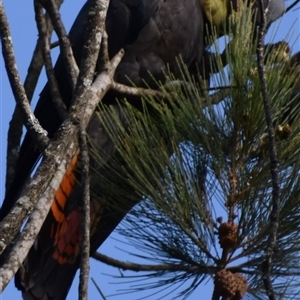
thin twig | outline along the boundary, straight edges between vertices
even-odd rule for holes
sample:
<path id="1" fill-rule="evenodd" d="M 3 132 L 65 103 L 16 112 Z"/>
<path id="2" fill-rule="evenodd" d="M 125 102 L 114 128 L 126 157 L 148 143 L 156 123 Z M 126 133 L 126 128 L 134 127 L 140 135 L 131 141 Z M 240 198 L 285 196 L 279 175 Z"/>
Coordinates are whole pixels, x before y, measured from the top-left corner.
<path id="1" fill-rule="evenodd" d="M 65 63 L 66 71 L 69 77 L 70 86 L 72 91 L 74 91 L 77 81 L 79 70 L 73 54 L 72 48 L 67 32 L 61 19 L 61 16 L 57 7 L 57 5 L 54 0 L 49 0 L 45 1 L 43 0 L 39 0 L 48 13 L 50 17 L 55 31 L 59 39 L 60 43 L 60 47 L 61 53 L 65 59 Z"/>
<path id="2" fill-rule="evenodd" d="M 49 143 L 49 140 L 47 136 L 47 132 L 41 127 L 38 121 L 35 117 L 32 111 L 18 72 L 15 58 L 12 43 L 12 38 L 10 32 L 9 26 L 5 12 L 2 1 L 0 4 L 0 33 L 2 45 L 3 56 L 5 63 L 6 69 L 12 90 L 17 103 L 21 112 L 24 123 L 29 133 L 32 137 L 35 142 L 37 147 L 43 152 Z"/>
<path id="3" fill-rule="evenodd" d="M 141 88 L 135 87 L 126 86 L 126 85 L 115 82 L 113 82 L 112 89 L 119 93 L 123 95 L 134 96 L 140 97 L 144 95 L 144 96 L 153 97 L 160 99 L 165 99 L 166 97 L 166 95 L 162 92 L 155 90 Z"/>
<path id="4" fill-rule="evenodd" d="M 101 290 L 99 286 L 93 278 L 91 278 L 92 281 L 96 288 L 103 300 L 106 300 L 106 298 L 102 291 Z"/>
<path id="5" fill-rule="evenodd" d="M 50 44 L 50 49 L 53 49 L 59 46 L 60 45 L 59 41 L 56 41 Z"/>
<path id="6" fill-rule="evenodd" d="M 123 270 L 129 270 L 138 272 L 143 271 L 163 271 L 170 272 L 181 271 L 191 273 L 211 273 L 211 274 L 215 272 L 217 268 L 213 266 L 202 265 L 204 266 L 197 265 L 177 264 L 167 264 L 151 265 L 139 264 L 130 262 L 126 262 L 115 259 L 105 255 L 98 252 L 96 252 L 91 256 L 98 261 L 102 262 L 111 266 L 119 268 Z"/>
<path id="7" fill-rule="evenodd" d="M 36 22 L 39 33 L 40 38 L 43 42 L 43 54 L 48 82 L 50 88 L 51 96 L 53 102 L 60 117 L 62 121 L 66 119 L 68 115 L 67 112 L 66 106 L 62 99 L 59 89 L 58 83 L 56 79 L 51 57 L 50 52 L 50 33 L 47 27 L 46 19 L 43 13 L 42 7 L 39 2 L 39 0 L 34 0 L 34 5 Z"/>
<path id="8" fill-rule="evenodd" d="M 289 5 L 285 11 L 285 13 L 286 13 L 296 6 L 300 1 L 300 0 L 298 0 L 294 1 L 290 6 Z"/>
<path id="9" fill-rule="evenodd" d="M 271 278 L 272 257 L 277 238 L 277 234 L 279 223 L 280 191 L 278 181 L 278 164 L 274 130 L 269 98 L 266 80 L 266 74 L 264 68 L 264 42 L 266 30 L 266 19 L 267 9 L 264 8 L 263 1 L 259 1 L 260 9 L 262 17 L 262 20 L 258 30 L 258 44 L 257 49 L 258 71 L 260 79 L 265 114 L 269 139 L 270 170 L 272 181 L 272 208 L 270 216 L 270 224 L 269 235 L 265 255 L 265 259 L 262 264 L 263 280 L 266 292 L 270 300 L 276 300 Z"/>
<path id="10" fill-rule="evenodd" d="M 153 97 L 159 99 L 167 99 L 168 95 L 164 92 L 149 89 L 133 87 L 128 86 L 118 83 L 114 81 L 112 87 L 112 89 L 119 93 L 123 95 L 135 96 L 139 97 L 144 96 L 149 97 Z M 206 101 L 205 97 L 203 100 L 203 106 L 205 106 L 217 104 L 224 100 L 225 98 L 229 97 L 231 92 L 230 92 L 229 88 L 225 88 L 218 91 L 206 97 L 210 100 Z"/>
<path id="11" fill-rule="evenodd" d="M 83 188 L 83 205 L 82 214 L 83 218 L 82 223 L 82 242 L 81 249 L 80 272 L 79 295 L 80 300 L 88 300 L 88 282 L 90 266 L 89 264 L 90 250 L 90 191 L 89 168 L 89 160 L 87 140 L 86 133 L 86 129 L 81 122 L 79 132 L 79 142 L 81 158 L 81 184 Z"/>

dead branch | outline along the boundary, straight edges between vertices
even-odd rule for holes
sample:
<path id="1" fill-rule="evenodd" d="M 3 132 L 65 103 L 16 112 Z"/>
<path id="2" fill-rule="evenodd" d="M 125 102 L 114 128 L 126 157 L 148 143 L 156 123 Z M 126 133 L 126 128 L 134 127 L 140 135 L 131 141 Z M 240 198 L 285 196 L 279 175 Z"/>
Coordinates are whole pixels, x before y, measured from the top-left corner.
<path id="1" fill-rule="evenodd" d="M 84 92 L 87 87 L 92 84 L 95 73 L 95 68 L 96 66 L 102 40 L 102 33 L 104 32 L 105 24 L 105 19 L 109 1 L 101 0 L 96 0 L 94 6 L 93 11 L 90 12 L 90 16 L 89 21 L 87 25 L 87 39 L 85 45 L 86 45 L 83 49 L 80 72 L 78 78 L 76 88 L 74 94 L 74 98 L 77 99 L 80 94 Z"/>
<path id="2" fill-rule="evenodd" d="M 43 13 L 42 7 L 39 2 L 39 0 L 35 0 L 34 5 L 36 20 L 40 38 L 43 42 L 42 44 L 43 54 L 48 82 L 50 87 L 51 97 L 54 104 L 62 121 L 66 119 L 68 115 L 67 112 L 66 106 L 63 101 L 60 93 L 54 70 L 50 53 L 50 38 L 51 38 L 49 30 L 47 29 L 47 25 L 45 16 Z"/>
<path id="3" fill-rule="evenodd" d="M 179 271 L 191 273 L 199 273 L 203 272 L 207 273 L 208 272 L 212 274 L 217 270 L 217 267 L 213 266 L 210 267 L 206 265 L 201 266 L 201 265 L 174 264 L 172 264 L 147 265 L 121 261 L 110 257 L 105 255 L 98 252 L 96 252 L 91 256 L 96 260 L 102 262 L 111 266 L 119 268 L 123 270 L 129 270 L 138 272 L 141 271 L 173 271 L 171 272 Z"/>
<path id="4" fill-rule="evenodd" d="M 65 61 L 65 65 L 67 73 L 69 77 L 69 80 L 72 92 L 75 88 L 79 71 L 77 64 L 74 57 L 71 44 L 67 33 L 61 18 L 57 5 L 54 0 L 38 0 L 44 8 L 45 8 L 49 15 L 53 25 L 55 31 L 59 39 L 60 43 L 60 49 Z"/>
<path id="5" fill-rule="evenodd" d="M 28 131 L 32 137 L 36 144 L 42 151 L 46 148 L 49 143 L 49 140 L 47 136 L 47 132 L 41 127 L 38 121 L 35 117 L 31 109 L 29 101 L 27 97 L 18 72 L 13 49 L 12 42 L 12 38 L 10 32 L 9 26 L 4 8 L 2 1 L 0 4 L 0 32 L 3 52 L 3 56 L 5 63 L 6 69 L 12 90 L 17 103 L 21 112 L 24 123 Z"/>
<path id="6" fill-rule="evenodd" d="M 126 86 L 126 85 L 115 82 L 113 82 L 112 89 L 113 89 L 123 95 L 135 96 L 139 96 L 139 97 L 143 96 L 154 97 L 160 99 L 165 99 L 166 97 L 166 95 L 162 92 L 154 90 L 141 88 Z"/>
<path id="7" fill-rule="evenodd" d="M 9 126 L 8 134 L 7 159 L 6 180 L 6 184 L 5 186 L 7 192 L 13 179 L 15 175 L 15 168 L 18 157 L 23 125 L 22 116 L 17 106 L 16 106 L 11 120 Z M 29 67 L 28 68 L 28 72 L 24 84 L 24 88 L 29 102 L 31 102 L 32 97 L 44 63 L 42 52 L 42 42 L 41 38 L 38 38 Z M 45 16 L 48 30 L 50 35 L 53 29 L 51 22 L 48 15 Z M 56 0 L 58 6 L 59 8 L 63 0 Z"/>
<path id="8" fill-rule="evenodd" d="M 81 158 L 81 182 L 83 189 L 83 196 L 82 207 L 83 205 L 82 214 L 83 215 L 82 222 L 82 242 L 81 249 L 80 272 L 79 295 L 79 300 L 86 300 L 88 293 L 88 284 L 90 265 L 89 266 L 90 248 L 90 196 L 89 163 L 89 158 L 87 140 L 86 134 L 86 130 L 82 123 L 80 125 L 79 138 L 79 142 Z"/>
<path id="9" fill-rule="evenodd" d="M 106 299 L 105 295 L 104 295 L 96 281 L 92 278 L 91 279 L 96 288 L 103 300 L 107 300 Z"/>
<path id="10" fill-rule="evenodd" d="M 127 86 L 116 82 L 114 81 L 112 85 L 112 89 L 119 93 L 123 95 L 136 96 L 143 97 L 141 96 L 152 97 L 159 99 L 168 99 L 168 95 L 165 90 L 165 92 L 163 92 L 155 90 L 140 88 Z M 227 86 L 227 88 L 222 89 L 212 94 L 207 96 L 207 98 L 203 98 L 203 106 L 209 106 L 207 105 L 217 104 L 224 100 L 226 98 L 230 96 L 230 90 Z"/>
<path id="11" fill-rule="evenodd" d="M 258 1 L 262 21 L 258 29 L 257 61 L 258 65 L 258 71 L 260 79 L 262 97 L 263 99 L 265 115 L 269 140 L 269 146 L 270 168 L 272 183 L 272 208 L 269 221 L 270 225 L 269 235 L 268 237 L 267 246 L 265 250 L 265 259 L 261 266 L 262 274 L 263 272 L 262 278 L 268 298 L 272 300 L 276 299 L 274 290 L 271 278 L 272 260 L 273 253 L 276 246 L 279 223 L 280 192 L 278 174 L 278 164 L 275 134 L 271 112 L 269 96 L 267 86 L 266 74 L 264 68 L 264 42 L 266 31 L 266 25 L 268 7 L 264 8 L 263 1 Z"/>
<path id="12" fill-rule="evenodd" d="M 300 0 L 295 0 L 297 1 L 294 1 L 291 5 L 287 7 L 285 13 L 286 13 L 295 7 L 300 1 Z"/>
<path id="13" fill-rule="evenodd" d="M 0 239 L 1 243 L 0 248 L 1 253 L 17 234 L 26 217 L 32 210 L 35 205 L 36 207 L 24 229 L 18 237 L 14 246 L 8 255 L 6 260 L 0 271 L 0 293 L 4 289 L 25 258 L 35 239 L 46 217 L 52 203 L 53 196 L 56 191 L 69 164 L 71 159 L 77 151 L 78 147 L 77 132 L 78 134 L 78 122 L 75 120 L 82 120 L 82 126 L 86 127 L 98 103 L 104 96 L 111 86 L 115 70 L 121 60 L 124 51 L 120 51 L 111 61 L 106 70 L 99 75 L 92 85 L 86 85 L 80 89 L 75 100 L 76 105 L 72 109 L 70 116 L 61 126 L 58 132 L 56 139 L 51 142 L 46 152 L 45 159 L 32 179 L 11 211 L 0 224 L 2 230 Z M 93 74 L 91 68 L 96 65 L 97 56 L 100 46 L 93 44 L 99 42 L 100 35 L 102 34 L 104 26 L 100 26 L 89 35 L 87 43 L 90 46 L 89 53 L 93 54 L 87 61 L 88 66 L 83 69 Z M 108 1 L 98 1 L 96 8 L 99 13 L 91 14 L 91 18 L 102 18 L 98 23 L 104 25 Z"/>
<path id="14" fill-rule="evenodd" d="M 86 107 L 85 113 L 82 120 L 82 125 L 86 127 L 98 103 L 104 96 L 111 86 L 115 70 L 121 60 L 124 51 L 120 51 L 111 61 L 110 66 L 107 70 L 99 75 L 91 86 L 86 88 L 85 92 L 78 99 L 76 107 L 72 112 L 69 119 L 62 124 L 59 130 L 57 138 L 51 142 L 47 150 L 46 157 L 33 178 L 25 189 L 21 197 L 16 203 L 13 209 L 0 224 L 1 231 L 0 240 L 0 249 L 1 253 L 11 242 L 18 232 L 25 219 L 35 207 L 24 229 L 18 238 L 13 248 L 7 256 L 7 259 L 0 270 L 0 293 L 2 292 L 17 270 L 25 258 L 33 243 L 46 217 L 52 203 L 53 197 L 72 158 L 75 154 L 78 148 L 78 141 L 77 139 L 78 125 L 72 121 L 81 119 L 82 113 L 82 108 Z"/>

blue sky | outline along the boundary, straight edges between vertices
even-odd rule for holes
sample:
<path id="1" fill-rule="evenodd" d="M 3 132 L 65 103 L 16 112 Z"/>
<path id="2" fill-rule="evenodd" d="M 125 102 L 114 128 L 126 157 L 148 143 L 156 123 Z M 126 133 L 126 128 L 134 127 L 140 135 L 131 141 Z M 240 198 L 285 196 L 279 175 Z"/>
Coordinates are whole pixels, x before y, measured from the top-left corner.
<path id="1" fill-rule="evenodd" d="M 33 1 L 23 0 L 3 0 L 4 5 L 10 22 L 17 63 L 22 80 L 24 80 L 35 44 L 37 36 L 37 32 L 34 21 L 33 8 Z M 6 138 L 8 126 L 14 106 L 14 99 L 6 76 L 6 72 L 3 64 L 3 60 L 0 60 L 0 161 L 0 204 L 3 198 L 5 178 Z M 284 38 L 292 33 L 293 52 L 300 50 L 299 43 L 296 39 L 299 35 L 300 31 L 299 26 L 299 20 L 295 23 L 299 16 L 299 11 L 295 11 L 289 13 L 276 24 L 271 27 L 268 36 L 272 36 L 273 29 L 278 27 L 274 40 L 275 42 Z M 119 275 L 118 270 L 112 268 L 91 260 L 91 275 L 98 283 L 105 295 L 114 294 L 119 288 L 126 287 L 126 284 L 119 285 L 113 284 L 120 281 L 104 274 L 112 274 Z M 126 260 L 135 261 L 135 258 L 129 256 L 116 248 L 124 248 L 124 244 L 116 241 L 115 239 L 120 237 L 114 234 L 100 247 L 100 252 L 104 253 L 113 257 Z M 66 28 L 69 29 L 74 19 L 84 2 L 83 0 L 65 0 L 61 11 Z M 212 288 L 211 283 L 200 287 L 189 299 L 210 299 Z M 16 291 L 12 282 L 2 295 L 0 295 L 0 300 L 10 300 L 21 299 L 20 293 Z M 77 299 L 77 292 L 78 280 L 75 280 L 68 299 Z M 90 280 L 90 299 L 101 299 L 101 298 Z M 45 76 L 43 75 L 36 90 L 35 101 L 37 100 L 38 94 L 45 83 Z M 124 296 L 115 296 L 114 299 L 124 299 Z M 156 299 L 157 297 L 153 295 L 149 299 Z M 134 299 L 143 294 L 136 294 Z M 291 1 L 285 3 L 289 5 Z M 292 32 L 290 30 L 293 25 Z"/>

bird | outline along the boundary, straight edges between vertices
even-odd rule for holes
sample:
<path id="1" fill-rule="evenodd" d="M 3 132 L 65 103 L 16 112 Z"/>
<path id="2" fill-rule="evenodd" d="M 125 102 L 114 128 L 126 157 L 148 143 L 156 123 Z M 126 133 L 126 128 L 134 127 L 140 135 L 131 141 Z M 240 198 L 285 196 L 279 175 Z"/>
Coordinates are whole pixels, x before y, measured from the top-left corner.
<path id="1" fill-rule="evenodd" d="M 145 87 L 157 88 L 157 81 L 166 82 L 165 72 L 167 68 L 178 79 L 181 75 L 177 62 L 179 54 L 190 71 L 201 70 L 206 45 L 205 38 L 205 24 L 215 21 L 209 18 L 209 5 L 205 6 L 201 0 L 110 0 L 106 20 L 109 56 L 111 58 L 123 48 L 125 53 L 116 71 L 114 80 L 119 83 Z M 55 195 L 51 209 L 32 248 L 15 278 L 15 283 L 25 300 L 39 299 L 44 300 L 64 300 L 67 295 L 79 265 L 80 241 L 80 215 L 81 187 L 77 182 L 78 174 L 78 157 L 74 157 Z M 111 194 L 105 189 L 106 182 L 98 182 L 96 177 L 91 177 L 91 189 L 96 191 L 91 193 L 91 254 L 99 247 L 120 222 L 133 205 L 140 201 L 140 195 L 136 195 L 134 190 L 129 190 L 127 195 Z M 26 134 L 21 146 L 14 179 L 7 192 L 0 213 L 0 220 L 9 212 L 22 191 L 41 156 L 29 134 Z M 48 133 L 49 138 L 53 138 L 62 121 L 51 99 L 50 86 L 46 84 L 40 95 L 34 112 L 41 125 Z M 89 11 L 93 4 L 93 0 L 87 0 L 77 17 L 70 31 L 69 36 L 76 62 L 80 65 Z M 122 162 L 107 132 L 97 117 L 93 116 L 88 128 L 88 133 L 91 138 L 91 145 L 100 148 L 108 160 L 116 160 Z M 55 73 L 62 99 L 69 110 L 72 100 L 72 90 L 69 83 L 62 56 L 59 56 L 55 66 Z M 111 105 L 126 126 L 126 119 L 115 100 L 116 94 L 110 90 L 103 99 L 104 105 Z M 107 176 L 107 180 L 114 180 L 108 168 L 91 158 L 90 168 Z M 221 12 L 218 19 L 228 17 L 228 13 Z M 270 3 L 284 2 L 281 0 L 275 0 Z M 217 0 L 223 3 L 230 0 Z M 132 105 L 139 105 L 133 100 Z M 127 184 L 123 180 L 120 184 Z"/>
<path id="2" fill-rule="evenodd" d="M 200 61 L 204 50 L 204 24 L 202 8 L 199 0 L 189 0 L 185 1 L 177 0 L 168 1 L 160 0 L 110 0 L 106 21 L 106 29 L 108 37 L 108 50 L 111 59 L 123 47 L 125 51 L 124 56 L 115 73 L 115 80 L 120 83 L 128 84 L 127 75 L 135 86 L 144 86 L 144 81 L 152 87 L 155 85 L 148 71 L 159 81 L 164 82 L 164 69 L 167 65 L 173 74 L 178 78 L 180 74 L 176 59 L 180 54 L 184 62 L 190 67 Z M 67 172 L 54 198 L 53 204 L 42 228 L 22 267 L 16 275 L 15 282 L 17 287 L 21 290 L 24 299 L 52 299 L 58 300 L 65 299 L 79 265 L 80 237 L 80 209 L 78 204 L 81 197 L 81 188 L 76 180 L 76 157 Z M 134 203 L 128 203 L 127 199 L 113 198 L 109 195 L 105 198 L 105 183 L 97 182 L 99 186 L 104 185 L 102 199 L 91 199 L 91 253 L 97 249 L 120 222 L 128 210 Z M 10 210 L 14 202 L 20 193 L 20 187 L 25 185 L 41 154 L 30 137 L 27 133 L 21 147 L 16 169 L 16 177 L 13 181 L 7 193 L 1 211 L 2 217 Z M 40 95 L 35 111 L 35 115 L 43 128 L 47 131 L 51 139 L 62 122 L 51 100 L 50 89 L 47 83 Z M 89 11 L 94 2 L 89 0 L 84 5 L 74 23 L 69 34 L 74 56 L 79 66 L 85 35 L 85 29 Z M 97 146 L 103 150 L 107 156 L 113 158 L 117 155 L 113 144 L 98 118 L 94 116 L 89 124 L 88 133 Z M 68 109 L 72 99 L 72 92 L 61 55 L 56 62 L 55 73 L 63 101 Z M 126 210 L 120 209 L 115 212 L 108 208 L 100 207 L 103 201 L 114 202 L 120 205 L 127 205 Z M 118 106 L 114 101 L 114 93 L 108 93 L 102 102 L 112 105 L 118 112 Z M 96 168 L 98 172 L 110 174 L 107 169 L 98 165 L 92 159 L 91 169 Z"/>
<path id="3" fill-rule="evenodd" d="M 224 34 L 226 31 L 226 27 L 223 26 L 227 23 L 229 17 L 233 11 L 237 11 L 240 4 L 238 0 L 217 0 L 213 1 L 209 0 L 202 0 L 203 8 L 205 14 L 210 23 L 211 24 Z M 262 5 L 263 9 L 267 9 L 266 18 L 266 24 L 265 24 L 267 28 L 283 14 L 285 9 L 284 1 L 277 1 L 263 0 Z M 255 25 L 257 26 L 261 24 L 262 18 L 260 6 L 259 1 L 252 1 L 252 10 L 255 11 L 256 9 L 255 18 Z"/>

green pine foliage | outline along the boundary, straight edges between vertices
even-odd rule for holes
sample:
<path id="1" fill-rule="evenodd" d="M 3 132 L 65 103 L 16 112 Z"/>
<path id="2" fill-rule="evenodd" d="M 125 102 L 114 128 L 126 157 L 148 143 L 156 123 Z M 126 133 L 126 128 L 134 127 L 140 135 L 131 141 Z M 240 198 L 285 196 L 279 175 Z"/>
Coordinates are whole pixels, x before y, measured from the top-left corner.
<path id="1" fill-rule="evenodd" d="M 199 284 L 210 279 L 215 282 L 214 299 L 243 299 L 268 299 L 262 279 L 262 265 L 265 258 L 270 227 L 270 213 L 272 209 L 272 179 L 270 171 L 269 142 L 261 89 L 261 84 L 258 74 L 253 30 L 250 25 L 252 16 L 247 7 L 232 15 L 230 22 L 231 41 L 226 46 L 227 67 L 223 70 L 220 56 L 212 55 L 211 65 L 220 70 L 219 74 L 211 79 L 215 92 L 209 92 L 204 88 L 206 84 L 190 76 L 183 63 L 179 61 L 183 80 L 179 81 L 167 73 L 168 83 L 159 87 L 165 96 L 163 100 L 143 95 L 143 110 L 134 109 L 127 101 L 121 101 L 118 109 L 106 106 L 101 107 L 98 115 L 116 146 L 120 157 L 107 165 L 111 177 L 105 179 L 103 174 L 96 175 L 107 181 L 107 193 L 128 202 L 129 207 L 136 205 L 127 216 L 120 229 L 121 234 L 127 237 L 131 245 L 136 246 L 152 264 L 168 264 L 170 269 L 141 275 L 145 280 L 135 287 L 130 287 L 130 292 L 159 287 L 163 290 L 191 279 L 188 285 L 177 289 L 173 297 L 185 298 L 196 289 Z M 286 51 L 286 43 L 266 47 L 265 72 L 275 133 L 279 167 L 278 171 L 280 192 L 279 223 L 276 244 L 272 255 L 271 278 L 277 299 L 299 299 L 300 257 L 300 175 L 300 134 L 299 97 L 297 93 L 299 72 Z M 94 158 L 106 165 L 105 153 L 94 148 Z"/>

